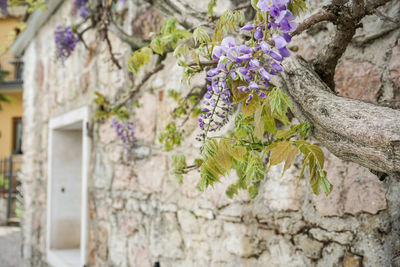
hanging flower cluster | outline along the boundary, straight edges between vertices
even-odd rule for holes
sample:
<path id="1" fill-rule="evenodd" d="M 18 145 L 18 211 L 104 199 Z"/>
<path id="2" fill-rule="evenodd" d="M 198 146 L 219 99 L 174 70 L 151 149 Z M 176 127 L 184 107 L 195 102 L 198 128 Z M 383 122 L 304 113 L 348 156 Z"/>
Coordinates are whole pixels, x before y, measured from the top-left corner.
<path id="1" fill-rule="evenodd" d="M 78 9 L 79 15 L 79 16 L 85 19 L 90 15 L 91 11 L 91 9 L 89 7 L 89 0 L 75 0 L 74 2 L 74 6 L 77 11 Z"/>
<path id="2" fill-rule="evenodd" d="M 0 0 L 0 10 L 3 15 L 6 16 L 8 15 L 8 5 L 7 0 Z"/>
<path id="3" fill-rule="evenodd" d="M 291 41 L 291 37 L 289 33 L 297 28 L 296 22 L 294 22 L 295 16 L 287 9 L 290 0 L 260 0 L 256 6 L 263 12 L 268 12 L 268 24 L 249 24 L 242 27 L 241 31 L 251 31 L 253 39 L 241 45 L 236 45 L 234 37 L 227 37 L 223 39 L 220 46 L 215 46 L 212 52 L 213 59 L 218 61 L 217 67 L 210 69 L 207 73 L 207 80 L 211 83 L 207 86 L 208 90 L 203 101 L 204 106 L 199 119 L 199 125 L 203 132 L 195 139 L 200 140 L 205 140 L 208 132 L 220 129 L 227 121 L 227 116 L 231 108 L 233 102 L 232 97 L 232 86 L 227 86 L 227 81 L 241 81 L 243 85 L 237 87 L 238 90 L 248 94 L 244 105 L 248 105 L 255 95 L 265 99 L 267 86 L 272 76 L 284 71 L 281 63 L 283 59 L 290 56 L 290 52 L 287 48 L 287 44 Z M 267 42 L 267 37 L 272 37 L 275 47 L 271 47 Z M 217 113 L 215 108 L 221 105 Z"/>
<path id="4" fill-rule="evenodd" d="M 135 144 L 136 140 L 134 132 L 134 126 L 133 122 L 127 121 L 129 122 L 121 122 L 115 119 L 112 120 L 112 125 L 115 131 L 122 142 L 127 149 L 132 149 Z"/>
<path id="5" fill-rule="evenodd" d="M 74 49 L 79 39 L 78 38 L 73 32 L 70 26 L 63 26 L 59 25 L 56 29 L 55 36 L 55 40 L 57 52 L 57 58 L 60 59 L 65 59 L 69 57 Z"/>

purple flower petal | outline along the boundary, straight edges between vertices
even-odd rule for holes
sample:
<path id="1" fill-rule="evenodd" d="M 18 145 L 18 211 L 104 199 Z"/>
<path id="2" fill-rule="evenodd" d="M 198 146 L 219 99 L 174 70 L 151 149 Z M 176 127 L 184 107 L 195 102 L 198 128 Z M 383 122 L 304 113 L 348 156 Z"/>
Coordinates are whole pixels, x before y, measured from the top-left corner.
<path id="1" fill-rule="evenodd" d="M 255 59 L 251 59 L 253 60 L 250 60 L 249 65 L 250 67 L 255 68 L 259 68 L 260 66 L 259 60 Z"/>
<path id="2" fill-rule="evenodd" d="M 212 77 L 216 76 L 219 72 L 220 71 L 216 68 L 212 68 L 214 69 L 210 69 L 207 73 L 207 76 Z"/>
<path id="3" fill-rule="evenodd" d="M 285 58 L 289 57 L 291 53 L 290 52 L 285 46 L 284 48 L 280 49 L 279 50 L 280 55 L 284 58 Z"/>
<path id="4" fill-rule="evenodd" d="M 282 66 L 279 64 L 275 62 L 274 61 L 271 65 L 276 71 L 281 72 L 284 70 Z"/>
<path id="5" fill-rule="evenodd" d="M 271 79 L 271 78 L 267 71 L 263 68 L 259 71 L 259 72 L 262 77 L 267 81 L 270 81 Z"/>
<path id="6" fill-rule="evenodd" d="M 239 67 L 238 71 L 243 75 L 246 75 L 248 71 L 245 67 Z"/>
<path id="7" fill-rule="evenodd" d="M 259 40 L 263 38 L 263 34 L 262 30 L 261 30 L 258 28 L 257 28 L 254 33 L 254 38 L 257 40 Z"/>
<path id="8" fill-rule="evenodd" d="M 264 41 L 263 40 L 260 44 L 261 49 L 264 53 L 268 53 L 270 50 L 270 46 Z"/>
<path id="9" fill-rule="evenodd" d="M 233 37 L 229 36 L 227 37 L 226 37 L 222 40 L 221 44 L 222 46 L 227 48 L 231 47 L 235 47 L 235 39 Z"/>
<path id="10" fill-rule="evenodd" d="M 278 17 L 280 14 L 280 10 L 276 7 L 274 6 L 270 8 L 270 15 L 273 17 Z"/>
<path id="11" fill-rule="evenodd" d="M 241 45 L 238 47 L 238 51 L 241 53 L 245 54 L 249 54 L 251 53 L 251 49 L 247 46 L 245 45 Z"/>
<path id="12" fill-rule="evenodd" d="M 248 24 L 244 26 L 240 29 L 246 31 L 250 31 L 254 29 L 255 25 L 253 24 Z"/>
<path id="13" fill-rule="evenodd" d="M 274 59 L 278 61 L 282 61 L 283 60 L 282 56 L 272 50 L 269 52 L 269 55 Z"/>
<path id="14" fill-rule="evenodd" d="M 273 3 L 269 0 L 259 0 L 258 4 L 257 2 L 257 6 L 261 11 L 265 12 L 270 10 L 269 9 L 272 4 Z"/>
<path id="15" fill-rule="evenodd" d="M 287 43 L 285 39 L 281 36 L 275 36 L 274 38 L 273 36 L 274 43 L 275 41 L 275 47 L 278 49 L 282 49 L 280 48 L 286 47 Z"/>
<path id="16" fill-rule="evenodd" d="M 224 49 L 220 46 L 216 46 L 213 48 L 212 57 L 213 55 L 213 59 L 218 60 L 219 60 L 220 57 L 225 54 L 225 53 Z"/>
<path id="17" fill-rule="evenodd" d="M 259 85 L 253 81 L 249 83 L 249 88 L 255 90 L 259 88 Z"/>

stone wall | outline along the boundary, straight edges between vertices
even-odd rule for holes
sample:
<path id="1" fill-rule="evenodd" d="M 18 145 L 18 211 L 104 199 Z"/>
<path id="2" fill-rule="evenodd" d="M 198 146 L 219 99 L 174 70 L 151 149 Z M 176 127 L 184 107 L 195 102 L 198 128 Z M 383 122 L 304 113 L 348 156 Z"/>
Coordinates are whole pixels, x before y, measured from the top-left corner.
<path id="1" fill-rule="evenodd" d="M 229 177 L 203 194 L 195 189 L 200 176 L 196 172 L 189 174 L 180 186 L 169 173 L 171 154 L 162 151 L 162 147 L 156 140 L 156 135 L 165 127 L 174 104 L 166 96 L 167 89 L 186 90 L 188 85 L 180 83 L 181 72 L 172 55 L 168 55 L 163 70 L 147 82 L 139 98 L 142 107 L 138 108 L 134 119 L 138 144 L 131 156 L 122 146 L 108 121 L 101 123 L 93 122 L 89 190 L 90 223 L 89 238 L 89 266 L 151 266 L 157 261 L 163 266 L 388 266 L 391 258 L 392 232 L 397 226 L 392 223 L 398 215 L 400 183 L 391 177 L 382 182 L 366 169 L 353 163 L 343 161 L 326 151 L 328 178 L 335 187 L 330 197 L 312 195 L 305 179 L 296 184 L 301 165 L 299 161 L 280 178 L 282 166 L 273 167 L 260 187 L 259 196 L 251 202 L 244 193 L 232 200 L 226 198 L 224 190 L 235 177 Z M 76 18 L 71 15 L 72 1 L 66 1 L 36 35 L 25 52 L 24 95 L 24 171 L 23 252 L 26 265 L 45 266 L 47 160 L 49 119 L 84 105 L 91 105 L 96 90 L 113 100 L 133 86 L 125 66 L 121 71 L 112 64 L 104 42 L 93 32 L 86 32 L 87 43 L 94 52 L 88 52 L 80 43 L 71 57 L 63 63 L 56 62 L 53 35 L 56 25 L 72 21 Z M 336 83 L 339 94 L 376 103 L 400 97 L 400 31 L 388 22 L 377 21 L 377 17 L 371 16 L 364 19 L 364 29 L 359 29 L 356 37 L 337 67 Z M 124 26 L 125 31 L 145 36 L 153 29 L 153 23 L 160 20 L 156 12 L 138 1 L 126 1 L 129 8 Z M 297 37 L 292 48 L 309 60 L 315 57 L 317 51 L 327 43 L 332 32 L 332 25 L 322 24 Z M 193 141 L 196 134 L 196 121 L 191 121 L 186 129 L 185 143 L 178 149 L 193 158 L 197 155 L 199 144 Z M 113 48 L 121 62 L 125 62 L 131 51 L 129 47 L 112 35 Z M 392 16 L 399 15 L 400 2 L 386 8 Z M 207 0 L 198 0 L 198 8 L 206 8 Z M 193 83 L 201 84 L 204 77 L 195 77 Z M 147 70 L 142 70 L 134 80 L 139 80 Z M 312 1 L 313 9 L 319 5 L 318 1 Z"/>

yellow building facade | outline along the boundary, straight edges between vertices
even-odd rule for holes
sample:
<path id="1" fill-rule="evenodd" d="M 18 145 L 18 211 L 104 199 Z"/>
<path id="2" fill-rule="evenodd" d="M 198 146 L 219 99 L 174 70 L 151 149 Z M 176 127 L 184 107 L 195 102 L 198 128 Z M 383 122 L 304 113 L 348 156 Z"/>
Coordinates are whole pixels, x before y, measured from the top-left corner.
<path id="1" fill-rule="evenodd" d="M 13 41 L 16 29 L 20 21 L 19 14 L 13 14 L 11 9 L 10 16 L 6 17 L 0 15 L 0 89 L 0 94 L 1 94 L 11 100 L 10 102 L 0 102 L 1 109 L 0 110 L 0 159 L 8 156 L 12 154 L 21 154 L 22 121 L 23 108 L 22 99 L 22 83 L 20 70 L 21 70 L 19 61 L 9 54 L 6 49 Z"/>

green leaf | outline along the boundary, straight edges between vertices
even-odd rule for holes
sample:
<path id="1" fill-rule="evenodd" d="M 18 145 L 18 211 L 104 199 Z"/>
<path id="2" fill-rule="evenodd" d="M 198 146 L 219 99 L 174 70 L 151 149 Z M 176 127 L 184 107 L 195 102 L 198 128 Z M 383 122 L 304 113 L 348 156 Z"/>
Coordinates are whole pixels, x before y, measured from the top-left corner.
<path id="1" fill-rule="evenodd" d="M 246 153 L 246 148 L 242 146 L 237 146 L 231 149 L 231 154 L 233 158 L 239 161 L 241 161 L 243 160 Z"/>
<path id="2" fill-rule="evenodd" d="M 187 167 L 186 160 L 186 159 L 184 155 L 178 154 L 180 155 L 173 155 L 172 158 L 172 164 L 173 168 L 171 172 L 177 179 L 179 183 L 182 183 L 183 181 L 183 175 L 185 172 L 185 170 L 183 170 Z"/>
<path id="3" fill-rule="evenodd" d="M 275 120 L 271 112 L 271 107 L 270 109 L 269 104 L 268 102 L 264 102 L 264 112 L 265 114 L 263 118 L 264 118 L 264 124 L 265 130 L 273 134 L 276 130 L 276 127 Z"/>
<path id="4" fill-rule="evenodd" d="M 129 58 L 127 64 L 128 69 L 132 72 L 137 73 L 141 67 L 147 64 L 150 60 L 150 56 L 152 55 L 152 51 L 151 49 L 147 47 L 144 47 L 140 49 L 135 51 Z"/>
<path id="5" fill-rule="evenodd" d="M 276 114 L 281 121 L 286 124 L 287 124 L 286 112 L 287 114 L 289 108 L 293 109 L 292 108 L 292 104 L 288 96 L 282 92 L 279 88 L 274 88 L 274 89 L 270 91 L 267 97 L 267 100 L 271 109 L 271 114 Z"/>
<path id="6" fill-rule="evenodd" d="M 254 130 L 255 135 L 258 139 L 262 141 L 264 138 L 264 121 L 262 118 L 262 116 L 263 106 L 260 106 L 255 113 L 254 118 L 255 127 Z"/>
<path id="7" fill-rule="evenodd" d="M 200 26 L 196 28 L 193 33 L 193 38 L 195 42 L 196 46 L 198 44 L 202 44 L 210 42 L 210 38 L 206 31 Z"/>
<path id="8" fill-rule="evenodd" d="M 164 52 L 164 43 L 161 39 L 157 37 L 158 38 L 153 39 L 150 44 L 150 48 L 156 53 L 162 55 Z"/>
<path id="9" fill-rule="evenodd" d="M 209 16 L 213 16 L 214 13 L 214 9 L 217 3 L 216 0 L 210 0 L 208 4 L 208 14 Z"/>
<path id="10" fill-rule="evenodd" d="M 286 160 L 285 158 L 285 163 L 284 168 L 282 174 L 283 175 L 286 171 L 286 170 L 290 168 L 290 167 L 294 161 L 296 155 L 300 152 L 298 148 L 296 147 L 292 147 L 292 148 L 287 155 Z"/>
<path id="11" fill-rule="evenodd" d="M 229 141 L 225 139 L 221 139 L 218 146 L 218 153 L 216 157 L 215 157 L 217 162 L 222 168 L 224 171 L 229 173 L 232 163 L 232 159 L 230 151 L 231 149 L 231 145 Z"/>
<path id="12" fill-rule="evenodd" d="M 277 131 L 276 135 L 274 136 L 278 139 L 284 139 L 286 140 L 294 136 L 295 134 L 296 136 L 296 131 L 292 130 L 293 129 L 290 129 L 286 130 L 281 130 Z"/>
<path id="13" fill-rule="evenodd" d="M 321 184 L 322 188 L 324 191 L 327 197 L 330 194 L 333 189 L 333 185 L 327 180 L 326 175 L 327 175 L 326 171 L 323 171 L 323 175 L 321 175 Z"/>
<path id="14" fill-rule="evenodd" d="M 259 188 L 259 184 L 257 183 L 255 183 L 251 186 L 250 186 L 248 190 L 249 194 L 249 198 L 251 199 L 255 199 L 257 197 Z"/>
<path id="15" fill-rule="evenodd" d="M 311 144 L 303 140 L 299 140 L 294 142 L 300 151 L 306 156 L 303 162 L 302 168 L 299 180 L 303 175 L 306 164 L 308 163 L 310 176 L 310 185 L 312 189 L 314 194 L 319 195 L 321 187 L 327 196 L 331 191 L 333 187 L 329 182 L 326 177 L 326 171 L 323 170 L 324 164 L 324 156 L 323 151 L 319 147 L 315 145 L 311 145 Z"/>
<path id="16" fill-rule="evenodd" d="M 229 186 L 228 187 L 225 192 L 228 198 L 232 199 L 234 195 L 238 194 L 238 186 L 236 184 L 232 184 Z"/>
<path id="17" fill-rule="evenodd" d="M 253 115 L 260 107 L 260 105 L 256 96 L 255 95 L 248 105 L 244 104 L 246 103 L 244 101 L 242 105 L 242 109 L 243 117 L 245 118 Z"/>
<path id="18" fill-rule="evenodd" d="M 271 166 L 276 165 L 286 160 L 289 154 L 292 149 L 292 143 L 288 141 L 281 141 L 283 142 L 278 142 L 277 144 L 272 150 L 270 158 L 270 162 L 269 160 Z"/>

